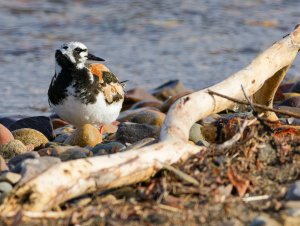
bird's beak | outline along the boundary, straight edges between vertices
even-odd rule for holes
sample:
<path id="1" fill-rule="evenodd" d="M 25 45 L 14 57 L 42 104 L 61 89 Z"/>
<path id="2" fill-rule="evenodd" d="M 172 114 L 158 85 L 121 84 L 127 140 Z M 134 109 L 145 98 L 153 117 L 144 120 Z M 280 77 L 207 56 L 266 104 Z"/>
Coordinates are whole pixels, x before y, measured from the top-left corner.
<path id="1" fill-rule="evenodd" d="M 87 59 L 93 61 L 105 61 L 105 60 L 92 54 L 88 53 Z"/>

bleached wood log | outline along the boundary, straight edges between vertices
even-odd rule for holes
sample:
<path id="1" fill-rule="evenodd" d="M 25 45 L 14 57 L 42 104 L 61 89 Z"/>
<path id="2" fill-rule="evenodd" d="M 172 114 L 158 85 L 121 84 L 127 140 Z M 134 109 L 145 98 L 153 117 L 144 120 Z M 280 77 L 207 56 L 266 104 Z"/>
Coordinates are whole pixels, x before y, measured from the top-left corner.
<path id="1" fill-rule="evenodd" d="M 105 190 L 142 181 L 154 175 L 163 166 L 159 163 L 172 164 L 184 159 L 204 149 L 204 147 L 195 146 L 188 143 L 189 131 L 194 122 L 211 114 L 221 111 L 230 107 L 233 103 L 226 99 L 208 94 L 207 89 L 243 100 L 244 95 L 241 89 L 241 84 L 249 96 L 255 94 L 264 84 L 268 79 L 283 73 L 283 71 L 290 67 L 295 58 L 300 47 L 300 27 L 298 27 L 288 36 L 277 42 L 257 57 L 246 67 L 220 83 L 213 86 L 188 95 L 178 100 L 171 108 L 168 113 L 161 132 L 160 138 L 160 142 L 143 148 L 135 149 L 126 152 L 110 155 L 70 161 L 59 164 L 52 167 L 46 171 L 23 185 L 16 187 L 4 201 L 0 208 L 0 212 L 2 216 L 9 215 L 20 210 L 27 211 L 41 211 L 48 210 L 62 202 L 86 193 Z"/>

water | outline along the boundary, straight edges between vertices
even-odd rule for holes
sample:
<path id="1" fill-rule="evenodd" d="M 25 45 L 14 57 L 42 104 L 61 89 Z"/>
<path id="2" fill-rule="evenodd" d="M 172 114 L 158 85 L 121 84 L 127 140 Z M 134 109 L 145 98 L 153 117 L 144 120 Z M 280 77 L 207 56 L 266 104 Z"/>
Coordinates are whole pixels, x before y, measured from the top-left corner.
<path id="1" fill-rule="evenodd" d="M 0 0 L 0 115 L 7 114 L 22 114 L 35 115 L 48 114 L 47 89 L 54 71 L 54 50 L 64 42 L 74 40 L 84 42 L 93 53 L 105 59 L 108 66 L 122 80 L 129 80 L 128 88 L 139 86 L 147 88 L 152 88 L 171 79 L 180 79 L 188 88 L 199 89 L 220 81 L 249 63 L 255 55 L 292 30 L 296 24 L 300 22 L 300 1 L 296 0 L 167 0 L 149 0 L 145 1 L 131 0 L 77 0 L 73 1 L 65 0 Z M 289 72 L 289 76 L 298 76 L 300 67 L 298 58 L 296 62 Z M 268 26 L 261 26 L 260 21 L 270 21 Z"/>

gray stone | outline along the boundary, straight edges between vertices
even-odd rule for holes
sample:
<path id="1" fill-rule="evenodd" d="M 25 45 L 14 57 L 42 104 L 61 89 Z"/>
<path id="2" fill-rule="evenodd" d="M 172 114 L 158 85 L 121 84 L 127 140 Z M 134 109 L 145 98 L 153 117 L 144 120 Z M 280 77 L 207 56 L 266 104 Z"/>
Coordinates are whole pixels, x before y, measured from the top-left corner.
<path id="1" fill-rule="evenodd" d="M 289 92 L 300 93 L 300 81 L 297 82 L 290 88 Z"/>
<path id="2" fill-rule="evenodd" d="M 32 159 L 27 159 L 21 163 L 21 172 L 22 178 L 19 183 L 19 185 L 26 183 L 28 181 L 34 177 L 38 175 L 54 165 L 59 163 L 62 161 L 58 158 L 49 156 L 45 156 L 43 157 Z"/>
<path id="3" fill-rule="evenodd" d="M 161 111 L 150 110 L 146 110 L 140 112 L 131 119 L 131 122 L 142 124 L 154 125 L 157 126 L 161 127 L 162 126 L 166 116 L 165 114 L 160 112 Z"/>
<path id="4" fill-rule="evenodd" d="M 257 217 L 251 222 L 250 226 L 280 226 L 281 224 L 269 216 L 264 214 L 262 215 L 261 215 Z"/>
<path id="5" fill-rule="evenodd" d="M 289 200 L 300 200 L 300 180 L 297 181 L 290 185 L 286 194 L 286 199 Z"/>
<path id="6" fill-rule="evenodd" d="M 23 128 L 29 128 L 34 129 L 40 132 L 46 136 L 49 140 L 53 140 L 54 136 L 53 128 L 52 123 L 50 118 L 45 116 L 36 116 L 32 117 L 27 117 L 19 120 L 9 125 L 9 128 L 11 131 Z"/>
<path id="7" fill-rule="evenodd" d="M 186 91 L 186 89 L 183 84 L 183 83 L 178 80 L 171 80 L 154 89 L 151 93 L 157 98 L 161 100 L 165 100 L 171 96 L 175 96 Z"/>
<path id="8" fill-rule="evenodd" d="M 33 151 L 25 153 L 16 156 L 9 160 L 8 162 L 8 166 L 10 170 L 11 171 L 16 173 L 20 173 L 21 171 L 21 164 L 24 160 L 29 159 L 34 159 L 39 157 L 39 154 L 37 152 Z"/>
<path id="9" fill-rule="evenodd" d="M 73 159 L 87 158 L 88 156 L 92 156 L 92 152 L 89 150 L 85 148 L 75 147 L 71 147 L 73 148 L 70 148 L 60 154 L 59 157 L 62 161 L 75 160 Z"/>
<path id="10" fill-rule="evenodd" d="M 300 106 L 300 96 L 293 96 L 295 97 L 291 97 L 281 102 L 278 106 L 286 106 L 290 107 L 299 108 Z"/>
<path id="11" fill-rule="evenodd" d="M 153 107 L 159 109 L 160 109 L 160 108 L 162 105 L 162 101 L 156 100 L 144 100 L 140 101 L 131 106 L 130 110 L 131 109 L 136 109 L 144 107 Z"/>
<path id="12" fill-rule="evenodd" d="M 66 139 L 71 135 L 68 134 L 61 134 L 57 136 L 53 141 L 54 142 L 60 143 L 64 143 Z"/>
<path id="13" fill-rule="evenodd" d="M 119 125 L 119 128 L 116 134 L 116 138 L 118 142 L 125 143 L 134 143 L 141 140 L 145 138 L 149 138 L 149 137 L 158 139 L 160 132 L 160 127 L 158 126 L 143 124 L 124 122 Z"/>
<path id="14" fill-rule="evenodd" d="M 21 175 L 19 174 L 7 171 L 8 172 L 4 172 L 0 174 L 0 182 L 8 182 L 12 184 L 16 184 L 21 178 Z"/>
<path id="15" fill-rule="evenodd" d="M 94 156 L 104 155 L 106 154 L 110 154 L 122 151 L 123 150 L 126 148 L 122 143 L 118 142 L 108 142 L 110 143 L 105 143 L 96 145 L 92 150 Z"/>
<path id="16" fill-rule="evenodd" d="M 13 188 L 11 184 L 8 182 L 0 182 L 0 192 L 5 194 L 9 193 L 12 189 Z"/>

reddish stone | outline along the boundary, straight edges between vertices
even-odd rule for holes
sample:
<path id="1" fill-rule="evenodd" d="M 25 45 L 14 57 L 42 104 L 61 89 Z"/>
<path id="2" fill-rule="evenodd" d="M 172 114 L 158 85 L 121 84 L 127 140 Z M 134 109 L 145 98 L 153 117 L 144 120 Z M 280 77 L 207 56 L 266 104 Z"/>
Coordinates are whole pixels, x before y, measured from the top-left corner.
<path id="1" fill-rule="evenodd" d="M 1 124 L 0 125 L 0 144 L 6 144 L 11 141 L 15 139 L 14 138 L 11 132 L 6 127 Z"/>
<path id="2" fill-rule="evenodd" d="M 122 111 L 129 109 L 132 105 L 138 102 L 143 100 L 154 101 L 159 101 L 158 99 L 145 90 L 140 88 L 134 88 L 136 89 L 132 89 L 126 92 L 124 101 L 122 109 Z"/>
<path id="3" fill-rule="evenodd" d="M 61 119 L 54 119 L 52 120 L 53 128 L 54 129 L 55 129 L 63 127 L 69 124 L 69 123 Z"/>

